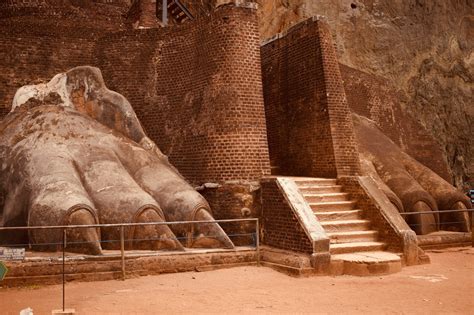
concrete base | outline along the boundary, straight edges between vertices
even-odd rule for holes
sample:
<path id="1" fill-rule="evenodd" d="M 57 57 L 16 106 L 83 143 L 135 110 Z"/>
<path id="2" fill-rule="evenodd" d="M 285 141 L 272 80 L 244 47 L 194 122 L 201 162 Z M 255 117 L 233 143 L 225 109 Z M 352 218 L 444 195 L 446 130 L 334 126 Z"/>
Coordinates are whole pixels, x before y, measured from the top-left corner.
<path id="1" fill-rule="evenodd" d="M 317 270 L 312 267 L 311 262 L 311 255 L 307 254 L 288 251 L 266 246 L 261 246 L 261 256 L 262 266 L 269 267 L 273 269 L 291 276 L 299 277 L 304 276 L 309 276 L 318 274 Z"/>
<path id="2" fill-rule="evenodd" d="M 61 308 L 61 310 L 54 310 L 52 311 L 52 315 L 60 314 L 65 315 L 74 315 L 75 313 L 75 309 L 65 309 L 64 312 Z"/>
<path id="3" fill-rule="evenodd" d="M 159 274 L 193 271 L 201 271 L 249 265 L 256 265 L 257 258 L 256 249 L 247 247 L 238 247 L 234 249 L 195 249 L 183 252 L 160 251 L 156 252 L 146 251 L 127 251 L 125 262 L 125 278 Z M 62 260 L 59 253 L 48 253 L 28 252 L 25 261 L 11 261 L 6 263 L 9 269 L 9 275 L 0 283 L 3 286 L 45 285 L 62 283 Z M 66 281 L 96 281 L 118 279 L 124 278 L 121 269 L 121 257 L 118 251 L 104 251 L 104 255 L 98 256 L 91 256 L 68 253 L 65 260 Z"/>
<path id="4" fill-rule="evenodd" d="M 343 275 L 366 276 L 383 275 L 395 273 L 401 271 L 402 267 L 402 262 L 399 256 L 395 254 L 386 252 L 355 252 L 357 253 L 346 254 L 332 255 L 331 260 L 331 266 L 330 273 L 333 275 Z"/>
<path id="5" fill-rule="evenodd" d="M 425 235 L 417 235 L 418 245 L 423 249 L 438 249 L 451 247 L 472 246 L 474 242 L 474 240 L 472 237 L 472 233 L 457 232 L 444 231 L 440 231 L 432 233 Z"/>

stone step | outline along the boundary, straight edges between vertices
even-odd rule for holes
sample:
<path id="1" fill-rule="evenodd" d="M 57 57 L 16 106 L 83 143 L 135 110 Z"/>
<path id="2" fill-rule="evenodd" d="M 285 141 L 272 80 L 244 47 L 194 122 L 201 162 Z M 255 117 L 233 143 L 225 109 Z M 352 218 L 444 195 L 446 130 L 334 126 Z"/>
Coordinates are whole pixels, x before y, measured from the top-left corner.
<path id="1" fill-rule="evenodd" d="M 339 232 L 327 233 L 330 239 L 331 244 L 341 243 L 362 242 L 368 242 L 377 241 L 378 232 L 373 230 L 369 230 L 367 231 L 357 231 L 343 232 Z"/>
<path id="2" fill-rule="evenodd" d="M 337 179 L 317 178 L 307 178 L 302 177 L 298 178 L 292 178 L 298 187 L 305 187 L 324 186 L 333 186 L 337 184 Z"/>
<path id="3" fill-rule="evenodd" d="M 382 242 L 353 242 L 349 243 L 330 244 L 330 251 L 331 255 L 348 253 L 361 252 L 379 251 L 383 251 L 386 246 L 386 244 Z"/>
<path id="4" fill-rule="evenodd" d="M 337 201 L 333 202 L 310 202 L 309 204 L 312 210 L 316 212 L 333 211 L 351 210 L 355 209 L 356 203 L 356 201 Z"/>
<path id="5" fill-rule="evenodd" d="M 331 193 L 337 193 L 342 192 L 342 186 L 338 185 L 327 185 L 323 186 L 317 186 L 303 187 L 299 187 L 299 190 L 304 194 L 312 194 Z"/>
<path id="6" fill-rule="evenodd" d="M 322 226 L 327 233 L 343 232 L 356 231 L 365 231 L 370 229 L 370 220 L 336 220 L 334 221 L 321 221 Z"/>
<path id="7" fill-rule="evenodd" d="M 308 203 L 317 202 L 328 202 L 345 201 L 349 201 L 349 194 L 347 193 L 320 193 L 316 194 L 310 193 L 303 193 L 303 195 Z"/>
<path id="8" fill-rule="evenodd" d="M 333 276 L 337 275 L 370 276 L 392 274 L 401 271 L 402 267 L 402 261 L 396 254 L 385 252 L 356 252 L 349 254 L 339 254 L 331 256 L 331 261 L 330 272 Z"/>
<path id="9" fill-rule="evenodd" d="M 327 221 L 346 220 L 355 220 L 362 219 L 363 210 L 357 209 L 355 210 L 334 211 L 330 212 L 314 212 L 319 221 Z"/>

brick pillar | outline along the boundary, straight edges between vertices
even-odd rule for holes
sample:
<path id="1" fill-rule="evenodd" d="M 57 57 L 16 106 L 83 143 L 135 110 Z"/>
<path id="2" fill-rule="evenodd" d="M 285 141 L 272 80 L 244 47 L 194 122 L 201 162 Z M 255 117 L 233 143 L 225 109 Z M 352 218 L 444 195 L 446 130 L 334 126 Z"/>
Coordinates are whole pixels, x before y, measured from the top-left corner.
<path id="1" fill-rule="evenodd" d="M 261 48 L 265 104 L 270 156 L 278 170 L 278 175 L 286 175 L 334 178 L 344 176 L 352 176 L 360 174 L 360 165 L 351 116 L 342 81 L 337 58 L 328 25 L 324 21 L 314 18 L 300 23 L 289 29 L 286 33 L 280 34 L 265 43 Z"/>
<path id="2" fill-rule="evenodd" d="M 324 80 L 324 84 L 318 86 L 317 92 L 320 96 L 320 100 L 327 109 L 331 134 L 332 144 L 337 177 L 346 176 L 356 176 L 361 174 L 359 157 L 351 114 L 344 89 L 342 77 L 340 72 L 338 60 L 329 26 L 326 22 L 320 20 L 316 20 L 316 26 L 318 34 L 319 46 L 321 53 L 320 67 Z"/>

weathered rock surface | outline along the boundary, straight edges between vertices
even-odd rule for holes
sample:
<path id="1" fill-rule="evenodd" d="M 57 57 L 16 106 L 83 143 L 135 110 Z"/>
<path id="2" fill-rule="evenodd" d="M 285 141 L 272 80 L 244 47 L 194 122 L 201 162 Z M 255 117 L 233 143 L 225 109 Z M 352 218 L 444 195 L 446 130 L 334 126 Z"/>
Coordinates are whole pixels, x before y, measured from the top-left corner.
<path id="1" fill-rule="evenodd" d="M 310 16 L 323 15 L 327 17 L 335 37 L 341 62 L 359 70 L 387 77 L 400 92 L 403 109 L 425 126 L 438 141 L 445 154 L 451 168 L 453 181 L 457 187 L 474 186 L 474 147 L 470 138 L 474 132 L 473 78 L 474 72 L 473 46 L 474 28 L 474 2 L 467 0 L 434 1 L 428 0 L 386 1 L 368 0 L 259 0 L 261 31 L 262 38 L 267 38 Z"/>

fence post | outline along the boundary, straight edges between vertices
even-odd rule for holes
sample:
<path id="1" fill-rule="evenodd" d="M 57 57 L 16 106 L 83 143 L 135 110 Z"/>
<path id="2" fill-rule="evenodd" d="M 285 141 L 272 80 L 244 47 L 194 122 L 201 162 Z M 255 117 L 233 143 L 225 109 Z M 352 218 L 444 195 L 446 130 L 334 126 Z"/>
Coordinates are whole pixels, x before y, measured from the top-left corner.
<path id="1" fill-rule="evenodd" d="M 471 217 L 470 215 L 471 221 L 471 235 L 472 247 L 474 247 L 474 213 L 471 212 Z M 469 217 L 469 212 L 468 215 Z"/>
<path id="2" fill-rule="evenodd" d="M 259 227 L 259 221 L 257 218 L 256 223 L 256 246 L 257 262 L 257 266 L 260 266 L 260 244 Z"/>
<path id="3" fill-rule="evenodd" d="M 124 234 L 124 227 L 123 224 L 120 228 L 120 237 L 121 255 L 121 266 L 122 276 L 122 280 L 125 280 L 126 275 L 125 272 L 125 253 Z"/>
<path id="4" fill-rule="evenodd" d="M 63 228 L 63 235 L 62 254 L 62 309 L 64 313 L 65 311 L 65 256 L 66 236 L 66 228 Z"/>

